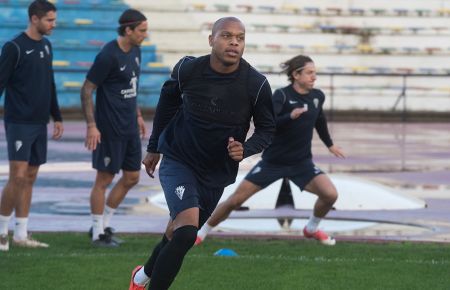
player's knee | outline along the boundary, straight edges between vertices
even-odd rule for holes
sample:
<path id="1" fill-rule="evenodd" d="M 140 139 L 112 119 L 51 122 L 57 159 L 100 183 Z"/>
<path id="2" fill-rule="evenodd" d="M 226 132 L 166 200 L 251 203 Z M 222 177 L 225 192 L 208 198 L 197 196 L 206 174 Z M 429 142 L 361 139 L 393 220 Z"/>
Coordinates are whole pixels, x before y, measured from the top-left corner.
<path id="1" fill-rule="evenodd" d="M 194 245 L 197 235 L 198 228 L 194 226 L 190 225 L 186 225 L 188 226 L 183 226 L 174 231 L 171 243 L 175 244 L 180 251 L 185 252 L 186 252 Z"/>
<path id="2" fill-rule="evenodd" d="M 238 196 L 234 196 L 236 197 L 232 197 L 227 201 L 229 210 L 235 210 L 240 208 L 243 203 L 243 200 Z"/>
<path id="3" fill-rule="evenodd" d="M 12 185 L 15 186 L 21 186 L 27 183 L 27 178 L 24 176 L 13 176 L 15 177 L 11 177 L 8 182 Z"/>
<path id="4" fill-rule="evenodd" d="M 139 181 L 139 176 L 138 174 L 136 175 L 128 176 L 123 180 L 124 182 L 125 187 L 131 188 L 132 187 L 136 185 Z"/>
<path id="5" fill-rule="evenodd" d="M 105 181 L 99 182 L 97 181 L 94 186 L 99 190 L 103 192 L 104 191 L 105 191 L 112 182 L 113 181 Z"/>
<path id="6" fill-rule="evenodd" d="M 332 190 L 328 192 L 324 195 L 324 196 L 323 200 L 327 203 L 331 205 L 335 203 L 338 197 L 338 194 L 336 190 Z"/>

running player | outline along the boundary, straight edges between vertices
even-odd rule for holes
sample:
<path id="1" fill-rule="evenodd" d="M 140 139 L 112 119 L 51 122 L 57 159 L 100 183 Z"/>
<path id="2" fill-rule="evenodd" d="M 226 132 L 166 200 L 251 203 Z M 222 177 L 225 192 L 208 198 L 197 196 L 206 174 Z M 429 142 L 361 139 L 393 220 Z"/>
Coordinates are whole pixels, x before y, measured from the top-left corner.
<path id="1" fill-rule="evenodd" d="M 223 192 L 224 187 L 234 182 L 236 177 L 239 163 L 242 159 L 262 151 L 270 142 L 275 129 L 275 124 L 271 99 L 271 89 L 265 77 L 248 64 L 242 57 L 245 45 L 245 27 L 238 18 L 227 17 L 216 20 L 209 38 L 209 43 L 212 48 L 211 54 L 197 58 L 185 57 L 179 61 L 173 70 L 171 78 L 163 86 L 159 103 L 157 107 L 152 133 L 147 149 L 148 153 L 143 161 L 148 174 L 152 177 L 162 152 L 163 156 L 159 172 L 160 179 L 170 211 L 170 218 L 164 238 L 154 249 L 145 266 L 137 266 L 133 272 L 129 290 L 144 289 L 149 282 L 149 289 L 168 289 L 179 271 L 186 253 L 194 244 L 198 230 L 214 210 Z M 251 118 L 253 118 L 255 130 L 252 136 L 246 140 Z"/>
<path id="2" fill-rule="evenodd" d="M 315 239 L 326 245 L 334 245 L 336 240 L 317 227 L 329 211 L 337 199 L 338 195 L 335 187 L 327 175 L 312 162 L 311 145 L 314 127 L 323 142 L 332 154 L 341 158 L 345 157 L 343 151 L 333 143 L 329 133 L 325 116 L 322 108 L 326 97 L 322 91 L 313 87 L 316 80 L 316 71 L 314 63 L 310 57 L 299 55 L 284 63 L 284 71 L 287 75 L 291 84 L 274 92 L 273 99 L 277 125 L 277 130 L 273 142 L 264 152 L 261 160 L 249 173 L 231 196 L 217 207 L 213 214 L 198 233 L 196 244 L 202 243 L 209 231 L 228 217 L 232 210 L 237 209 L 254 194 L 281 178 L 288 178 L 302 190 L 306 190 L 318 196 L 313 212 L 303 231 L 305 237 Z"/>

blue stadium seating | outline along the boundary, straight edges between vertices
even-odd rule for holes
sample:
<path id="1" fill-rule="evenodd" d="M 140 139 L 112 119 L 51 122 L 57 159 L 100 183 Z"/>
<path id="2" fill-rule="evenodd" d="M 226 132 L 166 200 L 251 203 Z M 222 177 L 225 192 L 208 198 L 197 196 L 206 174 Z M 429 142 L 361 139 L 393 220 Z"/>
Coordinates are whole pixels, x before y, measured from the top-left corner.
<path id="1" fill-rule="evenodd" d="M 129 7 L 121 1 L 107 0 L 61 0 L 56 3 L 58 10 L 57 27 L 49 38 L 52 42 L 54 53 L 54 61 L 55 79 L 60 107 L 65 108 L 75 108 L 80 107 L 80 88 L 85 78 L 87 72 L 103 44 L 117 37 L 117 21 L 122 12 Z M 146 64 L 158 62 L 155 45 L 146 44 L 141 47 L 142 51 L 142 67 L 138 103 L 147 108 L 154 108 L 158 102 L 161 85 L 169 76 L 169 68 L 158 65 L 157 67 L 150 67 Z M 0 46 L 15 35 L 26 29 L 27 23 L 27 8 L 29 1 L 10 1 L 0 1 L 0 20 L 2 24 L 0 28 Z"/>

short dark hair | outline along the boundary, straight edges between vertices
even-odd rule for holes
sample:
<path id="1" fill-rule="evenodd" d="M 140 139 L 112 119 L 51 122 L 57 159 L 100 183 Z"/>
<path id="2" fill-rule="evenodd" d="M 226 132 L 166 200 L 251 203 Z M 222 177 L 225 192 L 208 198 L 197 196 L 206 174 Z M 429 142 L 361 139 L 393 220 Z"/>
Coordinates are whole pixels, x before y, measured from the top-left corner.
<path id="1" fill-rule="evenodd" d="M 50 11 L 56 11 L 57 10 L 54 4 L 45 0 L 35 0 L 29 5 L 28 10 L 28 14 L 30 21 L 32 17 L 35 14 L 39 19 L 43 17 Z"/>
<path id="2" fill-rule="evenodd" d="M 244 26 L 240 20 L 239 18 L 233 17 L 229 16 L 231 17 L 224 17 L 217 20 L 213 25 L 211 34 L 212 34 L 213 37 L 222 27 L 225 23 L 230 22 L 237 22 L 241 23 L 243 27 L 245 27 Z"/>
<path id="3" fill-rule="evenodd" d="M 140 11 L 133 9 L 126 9 L 122 14 L 119 19 L 119 26 L 117 30 L 120 36 L 124 36 L 125 35 L 125 31 L 128 26 L 131 30 L 133 30 L 143 22 L 147 20 L 147 19 L 144 14 L 143 15 Z"/>
<path id="4" fill-rule="evenodd" d="M 290 82 L 293 83 L 294 81 L 294 77 L 293 79 L 292 73 L 296 71 L 301 72 L 306 64 L 314 61 L 308 56 L 302 55 L 298 55 L 283 63 L 281 63 L 282 72 L 286 73 Z"/>

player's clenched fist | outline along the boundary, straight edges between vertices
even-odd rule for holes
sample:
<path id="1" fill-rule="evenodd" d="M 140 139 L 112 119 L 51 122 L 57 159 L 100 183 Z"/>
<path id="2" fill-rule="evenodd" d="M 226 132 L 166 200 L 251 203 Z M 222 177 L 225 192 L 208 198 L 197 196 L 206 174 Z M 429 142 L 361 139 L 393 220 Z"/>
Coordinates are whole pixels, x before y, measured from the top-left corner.
<path id="1" fill-rule="evenodd" d="M 229 137 L 227 149 L 228 149 L 228 153 L 230 157 L 231 158 L 235 161 L 241 161 L 243 158 L 244 149 L 242 143 L 238 142 L 240 141 L 235 141 L 233 137 Z"/>

